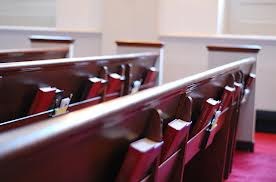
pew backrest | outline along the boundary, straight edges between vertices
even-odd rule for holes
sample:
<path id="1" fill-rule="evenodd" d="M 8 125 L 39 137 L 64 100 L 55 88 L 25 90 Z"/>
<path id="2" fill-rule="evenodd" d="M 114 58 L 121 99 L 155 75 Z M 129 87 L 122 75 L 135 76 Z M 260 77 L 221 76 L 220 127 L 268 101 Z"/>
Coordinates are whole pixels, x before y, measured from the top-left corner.
<path id="1" fill-rule="evenodd" d="M 63 47 L 61 48 L 39 48 L 19 49 L 15 49 L 1 50 L 0 53 L 0 63 L 17 62 L 26 61 L 43 60 L 65 58 L 68 56 L 69 50 L 68 48 Z"/>
<path id="2" fill-rule="evenodd" d="M 72 58 L 49 60 L 44 60 L 13 63 L 6 63 L 0 64 L 0 87 L 1 91 L 0 100 L 0 105 L 1 125 L 0 130 L 2 130 L 7 123 L 11 124 L 15 120 L 18 124 L 17 120 L 21 118 L 28 117 L 25 119 L 33 121 L 36 117 L 40 120 L 45 117 L 47 118 L 52 111 L 41 113 L 40 117 L 34 116 L 30 118 L 27 114 L 36 95 L 38 88 L 49 86 L 64 90 L 64 96 L 68 97 L 72 94 L 71 104 L 69 110 L 70 111 L 74 110 L 104 101 L 116 97 L 129 94 L 132 86 L 130 80 L 143 79 L 149 68 L 154 67 L 159 55 L 156 53 L 139 53 L 135 54 L 129 54 L 110 56 L 104 56 L 80 58 Z M 112 73 L 116 73 L 120 75 L 124 78 L 123 91 L 118 93 L 115 96 L 111 94 L 105 93 L 99 97 L 93 98 L 89 100 L 83 100 L 81 99 L 87 79 L 91 77 L 97 77 L 108 80 L 108 75 Z M 147 84 L 142 85 L 140 89 L 143 89 L 157 85 L 156 80 Z M 103 87 L 106 88 L 107 84 Z"/>
<path id="3" fill-rule="evenodd" d="M 260 47 L 262 46 L 254 45 L 244 45 L 219 44 L 215 45 L 209 45 L 207 46 L 208 52 L 208 67 L 209 69 L 225 64 L 233 62 L 238 59 L 241 59 L 249 57 L 254 57 L 256 60 L 262 48 Z M 238 127 L 238 131 L 237 135 L 238 141 L 243 142 L 254 143 L 255 123 L 255 115 L 254 113 L 256 112 L 255 105 L 255 89 L 252 89 L 252 92 L 250 94 L 251 99 L 245 104 L 246 106 L 242 105 L 241 109 L 242 111 L 240 114 L 240 119 L 244 122 L 240 122 Z M 259 87 L 260 90 L 265 88 Z M 256 69 L 251 71 L 256 72 Z M 252 86 L 255 87 L 255 85 Z M 260 74 L 259 77 L 260 79 Z M 258 82 L 257 80 L 256 83 Z M 248 114 L 243 114 L 246 113 Z"/>
<path id="4" fill-rule="evenodd" d="M 159 55 L 156 66 L 159 69 L 157 70 L 162 70 L 162 71 L 159 76 L 158 81 L 158 85 L 161 85 L 163 82 L 163 77 L 164 53 L 164 48 L 165 44 L 162 42 L 143 41 L 125 40 L 118 40 L 116 41 L 117 47 L 117 52 L 118 54 L 127 53 L 133 53 L 149 52 L 147 51 L 153 52 L 157 52 Z"/>

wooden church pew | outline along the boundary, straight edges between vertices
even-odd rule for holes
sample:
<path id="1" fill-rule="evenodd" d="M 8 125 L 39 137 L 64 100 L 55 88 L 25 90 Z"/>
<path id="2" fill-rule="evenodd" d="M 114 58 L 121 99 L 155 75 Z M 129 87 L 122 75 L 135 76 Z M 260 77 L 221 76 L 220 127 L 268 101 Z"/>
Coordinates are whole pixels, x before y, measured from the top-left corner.
<path id="1" fill-rule="evenodd" d="M 159 56 L 156 66 L 158 69 L 159 70 L 165 70 L 163 69 L 164 61 L 164 48 L 165 44 L 162 42 L 143 41 L 129 40 L 118 40 L 116 41 L 117 47 L 117 53 L 120 54 L 131 53 L 152 52 L 156 52 L 160 55 Z M 161 85 L 163 82 L 163 74 L 160 74 L 158 80 L 158 85 Z"/>
<path id="2" fill-rule="evenodd" d="M 74 40 L 70 37 L 64 36 L 55 36 L 37 35 L 33 35 L 29 37 L 31 44 L 31 48 L 17 49 L 13 49 L 1 50 L 0 53 L 0 63 L 14 62 L 27 61 L 41 60 L 52 59 L 57 59 L 62 58 L 73 57 Z"/>
<path id="3" fill-rule="evenodd" d="M 238 59 L 241 59 L 249 57 L 255 57 L 257 60 L 257 56 L 259 55 L 262 48 L 257 45 L 244 45 L 219 44 L 215 45 L 207 45 L 208 53 L 208 69 L 213 68 L 225 64 L 232 62 Z M 260 105 L 254 101 L 255 93 L 251 92 L 250 96 L 254 98 L 250 100 L 250 104 L 243 109 L 245 107 L 240 108 L 244 111 L 241 113 L 241 119 L 243 122 L 238 124 L 238 131 L 237 135 L 238 147 L 242 144 L 247 143 L 248 145 L 245 149 L 250 151 L 254 151 L 254 144 L 255 122 L 255 114 L 250 114 L 251 117 L 243 117 L 242 113 L 247 113 L 247 112 L 254 113 L 256 112 L 256 105 Z M 256 91 L 259 93 L 263 92 L 262 91 L 263 87 L 259 87 L 260 91 Z M 258 98 L 257 94 L 255 98 Z M 258 90 L 258 87 L 255 89 Z M 255 81 L 258 82 L 258 80 Z"/>
<path id="4" fill-rule="evenodd" d="M 49 60 L 44 60 L 14 63 L 6 63 L 0 64 L 0 85 L 1 93 L 0 97 L 1 117 L 0 131 L 23 125 L 50 117 L 53 113 L 53 109 L 43 112 L 28 114 L 33 103 L 40 88 L 47 87 L 54 87 L 63 91 L 64 98 L 72 96 L 68 111 L 71 111 L 112 99 L 124 95 L 133 93 L 133 90 L 142 90 L 157 85 L 158 77 L 158 70 L 151 71 L 151 68 L 154 68 L 159 55 L 156 53 L 138 53 L 136 54 L 126 54 L 111 56 L 104 56 L 80 58 L 73 58 Z M 88 79 L 94 77 L 101 78 L 104 82 L 98 94 L 88 99 L 83 99 L 84 90 L 86 89 Z M 117 85 L 118 89 L 113 91 L 109 91 L 113 82 L 110 76 L 111 74 L 119 76 Z M 135 89 L 133 85 L 133 81 L 138 81 L 141 85 Z"/>
<path id="5" fill-rule="evenodd" d="M 31 45 L 32 48 L 47 48 L 51 47 L 60 48 L 67 48 L 68 50 L 68 57 L 70 58 L 74 57 L 74 44 L 75 40 L 71 37 L 67 36 L 62 36 L 44 35 L 31 35 L 29 38 Z"/>
<path id="6" fill-rule="evenodd" d="M 225 173 L 225 177 L 227 178 L 231 171 L 231 165 L 233 157 L 233 152 L 232 148 L 238 147 L 242 144 L 246 143 L 251 144 L 249 148 L 242 148 L 243 150 L 247 150 L 253 152 L 254 150 L 254 144 L 255 122 L 255 115 L 256 111 L 255 106 L 255 83 L 247 87 L 253 88 L 250 92 L 250 98 L 248 98 L 248 102 L 241 104 L 241 112 L 235 112 L 236 117 L 240 118 L 240 123 L 236 118 L 235 122 L 237 123 L 233 122 L 232 128 L 235 128 L 232 133 L 230 137 L 234 137 L 235 139 L 231 141 L 238 141 L 231 144 L 232 145 L 229 149 L 227 155 L 229 159 L 228 161 L 229 163 L 226 168 Z M 232 62 L 236 60 L 249 57 L 254 57 L 256 60 L 258 55 L 262 48 L 257 45 L 243 45 L 219 44 L 217 45 L 208 45 L 207 47 L 209 55 L 208 56 L 208 67 L 211 68 Z M 242 75 L 238 75 L 239 79 L 242 80 Z"/>
<path id="7" fill-rule="evenodd" d="M 64 58 L 68 57 L 69 49 L 64 47 L 62 48 L 53 48 L 49 47 L 47 48 L 36 48 L 20 49 L 16 49 L 0 50 L 0 63 L 16 62 L 25 61 L 43 60 L 50 59 L 55 59 Z"/>
<path id="8" fill-rule="evenodd" d="M 0 133 L 0 178 L 5 181 L 134 181 L 197 181 L 218 182 L 223 181 L 224 170 L 227 159 L 226 155 L 230 140 L 231 127 L 235 109 L 239 109 L 239 99 L 235 100 L 237 94 L 235 89 L 230 89 L 230 97 L 224 97 L 224 90 L 234 86 L 234 82 L 241 78 L 237 76 L 242 72 L 243 80 L 247 80 L 256 62 L 254 58 L 248 58 L 170 83 L 140 92 L 134 95 L 124 97 L 91 107 L 86 108 L 57 117 L 8 131 Z M 231 98 L 214 110 L 202 105 L 210 98 L 217 100 L 226 100 L 223 98 Z M 206 123 L 199 128 L 199 118 L 206 118 Z M 170 123 L 177 118 L 178 124 Z M 212 101 L 213 105 L 217 107 L 217 102 Z M 213 116 L 216 110 L 216 117 Z"/>

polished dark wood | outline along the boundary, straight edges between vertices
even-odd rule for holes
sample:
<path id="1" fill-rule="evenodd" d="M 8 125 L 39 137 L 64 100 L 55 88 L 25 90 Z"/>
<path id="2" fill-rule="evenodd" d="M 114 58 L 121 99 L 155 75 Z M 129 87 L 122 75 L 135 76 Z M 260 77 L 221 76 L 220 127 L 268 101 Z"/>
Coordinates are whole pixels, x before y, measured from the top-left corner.
<path id="1" fill-rule="evenodd" d="M 25 61 L 41 60 L 52 59 L 66 58 L 68 54 L 69 50 L 68 48 L 32 48 L 28 49 L 14 49 L 0 50 L 0 63 L 16 62 Z"/>
<path id="2" fill-rule="evenodd" d="M 252 53 L 258 53 L 261 49 L 261 47 L 257 45 L 227 45 L 221 44 L 223 45 L 208 45 L 207 48 L 209 51 L 214 51 L 231 52 L 235 52 Z"/>
<path id="3" fill-rule="evenodd" d="M 116 42 L 117 46 L 121 46 L 136 47 L 147 47 L 156 48 L 160 48 L 164 47 L 165 44 L 162 42 L 157 42 L 145 41 L 141 41 L 125 40 L 127 41 L 123 40 L 117 40 Z"/>
<path id="4" fill-rule="evenodd" d="M 234 154 L 234 152 L 236 148 L 236 140 L 238 125 L 239 118 L 240 112 L 241 100 L 243 95 L 242 91 L 235 100 L 236 99 L 234 103 L 232 114 L 230 122 L 230 126 L 231 130 L 229 130 L 229 135 L 228 133 L 229 140 L 226 153 L 226 162 L 225 166 L 224 177 L 227 179 L 231 173 L 233 160 Z M 242 72 L 238 72 L 234 75 L 234 79 L 236 83 L 240 83 L 243 85 L 245 85 L 244 81 L 244 76 Z"/>
<path id="5" fill-rule="evenodd" d="M 139 92 L 136 94 L 119 98 L 113 101 L 86 108 L 57 117 L 45 120 L 23 127 L 0 133 L 0 176 L 3 181 L 114 181 L 121 166 L 129 145 L 132 142 L 145 137 L 149 137 L 155 141 L 162 141 L 162 132 L 167 123 L 175 118 L 195 122 L 201 111 L 201 106 L 206 99 L 211 98 L 220 99 L 226 85 L 232 85 L 238 72 L 242 73 L 246 79 L 251 71 L 251 67 L 256 63 L 254 57 L 243 60 L 219 67 L 190 77 Z M 166 161 L 156 161 L 157 165 L 143 181 L 181 181 L 182 177 L 188 182 L 196 181 L 213 182 L 222 182 L 227 158 L 231 126 L 232 114 L 238 105 L 234 103 L 223 110 L 217 121 L 217 126 L 208 131 L 209 125 L 204 128 L 197 134 L 190 139 L 187 131 L 183 145 Z M 207 142 L 203 146 L 203 141 Z M 206 132 L 210 131 L 209 136 Z"/>
<path id="6" fill-rule="evenodd" d="M 52 110 L 34 115 L 28 116 L 28 112 L 36 93 L 38 87 L 52 86 L 64 90 L 64 96 L 68 96 L 73 95 L 69 111 L 73 111 L 85 107 L 115 98 L 120 96 L 129 94 L 131 89 L 131 82 L 124 82 L 123 86 L 124 86 L 123 92 L 119 93 L 114 93 L 108 94 L 104 92 L 102 96 L 97 97 L 87 100 L 82 100 L 82 95 L 86 85 L 85 84 L 89 77 L 96 77 L 107 79 L 109 73 L 117 73 L 130 80 L 138 80 L 143 79 L 146 70 L 152 67 L 154 67 L 159 56 L 157 53 L 139 53 L 135 54 L 127 54 L 111 56 L 106 56 L 79 58 L 72 58 L 23 62 L 9 63 L 4 63 L 0 64 L 0 87 L 1 91 L 0 100 L 0 112 L 1 118 L 0 127 L 0 131 L 24 125 L 29 123 L 48 118 Z M 130 66 L 134 69 L 128 72 L 124 71 L 126 66 Z M 152 87 L 158 84 L 155 82 L 150 85 Z"/>
<path id="7" fill-rule="evenodd" d="M 75 40 L 71 37 L 67 36 L 57 36 L 41 35 L 33 35 L 29 37 L 30 41 L 33 42 L 40 42 L 57 43 L 67 43 L 69 44 L 74 43 Z"/>

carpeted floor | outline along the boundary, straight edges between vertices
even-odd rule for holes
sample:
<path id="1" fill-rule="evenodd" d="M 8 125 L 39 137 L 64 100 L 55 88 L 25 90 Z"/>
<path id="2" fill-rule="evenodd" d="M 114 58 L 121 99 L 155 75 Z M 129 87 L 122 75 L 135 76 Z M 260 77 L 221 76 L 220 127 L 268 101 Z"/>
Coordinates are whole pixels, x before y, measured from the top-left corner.
<path id="1" fill-rule="evenodd" d="M 255 144 L 255 151 L 256 152 L 252 153 L 237 151 L 235 154 L 233 167 L 232 172 L 229 178 L 226 182 L 276 182 L 276 134 L 260 133 L 256 133 Z"/>

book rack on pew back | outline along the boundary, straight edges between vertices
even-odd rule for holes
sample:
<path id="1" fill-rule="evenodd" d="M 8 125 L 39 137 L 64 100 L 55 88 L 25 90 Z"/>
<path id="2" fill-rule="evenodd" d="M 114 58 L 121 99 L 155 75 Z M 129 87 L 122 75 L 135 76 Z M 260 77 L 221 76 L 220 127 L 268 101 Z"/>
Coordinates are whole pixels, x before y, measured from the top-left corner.
<path id="1" fill-rule="evenodd" d="M 136 53 L 134 54 L 126 54 L 111 56 L 105 56 L 78 58 L 70 58 L 50 60 L 44 60 L 13 63 L 4 63 L 0 64 L 0 87 L 1 91 L 0 100 L 0 131 L 42 120 L 48 118 L 53 112 L 53 105 L 60 105 L 63 98 L 69 98 L 72 96 L 68 111 L 73 111 L 85 107 L 97 104 L 101 102 L 132 93 L 132 85 L 133 80 L 144 80 L 148 71 L 155 65 L 159 55 L 156 53 Z M 46 92 L 41 92 L 41 90 L 52 90 L 53 88 L 56 90 L 55 99 Z M 156 79 L 144 85 L 151 87 L 156 86 L 158 75 L 156 75 Z M 51 99 L 58 104 L 52 104 L 47 101 Z M 40 104 L 36 102 L 43 101 L 43 100 L 48 102 Z M 144 89 L 142 86 L 136 90 Z M 34 108 L 30 109 L 36 106 L 41 108 Z"/>
<path id="2" fill-rule="evenodd" d="M 231 128 L 237 123 L 236 115 L 232 112 L 238 112 L 240 99 L 235 100 L 233 95 L 238 95 L 237 90 L 230 89 L 232 94 L 228 94 L 231 98 L 229 103 L 222 103 L 225 97 L 225 90 L 227 86 L 234 88 L 235 82 L 244 83 L 256 62 L 254 58 L 248 58 L 189 77 L 140 92 L 134 95 L 124 97 L 92 107 L 88 107 L 59 117 L 52 118 L 20 128 L 1 133 L 0 138 L 0 177 L 5 181 L 103 181 L 175 181 L 220 182 L 224 180 L 224 173 L 229 164 L 229 155 L 233 149 L 234 131 L 236 127 Z M 217 111 L 209 122 L 198 129 L 198 133 L 189 137 L 189 130 L 193 129 L 200 114 L 203 110 L 202 105 L 210 98 L 221 102 L 224 109 Z M 145 168 L 140 167 L 142 162 Z M 136 161 L 128 161 L 132 159 Z"/>
<path id="3" fill-rule="evenodd" d="M 16 62 L 27 61 L 43 60 L 50 59 L 55 59 L 64 58 L 68 57 L 69 49 L 70 48 L 62 47 L 56 47 L 54 48 L 39 48 L 19 49 L 13 49 L 1 50 L 0 53 L 0 63 Z"/>

